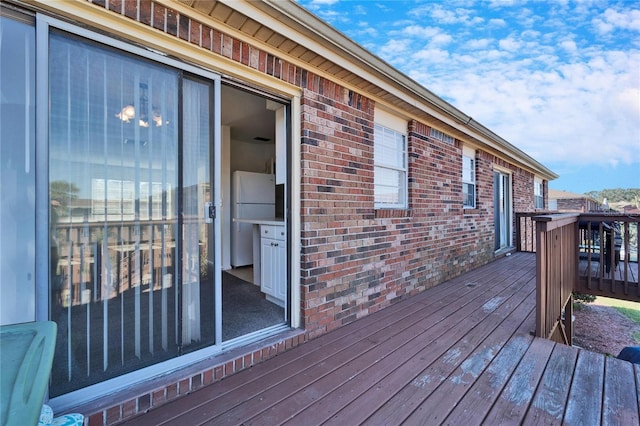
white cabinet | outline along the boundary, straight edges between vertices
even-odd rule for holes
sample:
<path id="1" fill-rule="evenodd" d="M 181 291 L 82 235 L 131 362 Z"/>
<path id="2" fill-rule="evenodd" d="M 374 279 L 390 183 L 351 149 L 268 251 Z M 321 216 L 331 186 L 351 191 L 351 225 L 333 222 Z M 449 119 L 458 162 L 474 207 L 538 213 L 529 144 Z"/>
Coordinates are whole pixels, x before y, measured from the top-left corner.
<path id="1" fill-rule="evenodd" d="M 260 225 L 260 237 L 261 291 L 265 293 L 267 299 L 283 307 L 286 300 L 287 283 L 286 278 L 286 234 L 284 226 L 276 225 Z"/>

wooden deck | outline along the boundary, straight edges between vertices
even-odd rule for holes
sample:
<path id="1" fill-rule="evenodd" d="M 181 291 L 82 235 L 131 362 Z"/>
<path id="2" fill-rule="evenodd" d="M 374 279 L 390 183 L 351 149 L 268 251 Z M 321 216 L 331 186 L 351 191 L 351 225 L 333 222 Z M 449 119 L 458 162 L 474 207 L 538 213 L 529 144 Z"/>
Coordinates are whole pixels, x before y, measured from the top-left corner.
<path id="1" fill-rule="evenodd" d="M 175 424 L 179 425 L 278 424 L 305 425 L 325 424 L 346 425 L 444 424 L 459 425 L 486 424 L 541 424 L 630 425 L 639 423 L 640 387 L 640 366 L 598 354 L 533 337 L 535 293 L 535 254 L 518 253 L 492 263 L 294 348 L 276 357 L 151 411 L 126 423 L 145 425 Z"/>
<path id="2" fill-rule="evenodd" d="M 586 260 L 581 260 L 579 263 L 579 276 L 584 277 L 590 277 L 594 281 L 599 280 L 600 274 L 604 278 L 609 279 L 614 278 L 616 281 L 638 283 L 638 262 L 630 262 L 626 265 L 622 261 L 613 268 L 613 274 L 606 272 L 606 269 L 601 270 L 600 262 L 590 262 Z M 606 268 L 603 265 L 602 268 Z"/>

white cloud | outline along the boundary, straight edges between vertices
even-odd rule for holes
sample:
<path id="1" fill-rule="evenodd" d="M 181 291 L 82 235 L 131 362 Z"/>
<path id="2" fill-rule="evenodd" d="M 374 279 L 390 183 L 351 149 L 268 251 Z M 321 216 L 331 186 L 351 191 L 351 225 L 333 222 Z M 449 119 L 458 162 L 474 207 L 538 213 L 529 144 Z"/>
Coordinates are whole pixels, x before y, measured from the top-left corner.
<path id="1" fill-rule="evenodd" d="M 518 41 L 517 41 L 512 37 L 510 37 L 499 41 L 499 47 L 504 50 L 511 52 L 515 52 L 515 51 L 519 50 L 522 44 Z"/>
<path id="2" fill-rule="evenodd" d="M 417 25 L 410 25 L 401 30 L 402 35 L 411 36 L 417 37 L 423 39 L 431 38 L 440 33 L 440 29 L 433 27 L 425 27 Z"/>
<path id="3" fill-rule="evenodd" d="M 478 39 L 470 40 L 465 42 L 465 46 L 469 49 L 473 50 L 484 49 L 488 48 L 493 42 L 491 39 L 483 38 L 482 39 Z"/>
<path id="4" fill-rule="evenodd" d="M 311 5 L 316 6 L 327 6 L 332 5 L 338 2 L 340 0 L 311 0 L 310 3 Z"/>
<path id="5" fill-rule="evenodd" d="M 576 43 L 572 40 L 565 40 L 560 43 L 560 47 L 565 51 L 568 53 L 573 53 L 577 52 L 577 47 Z"/>
<path id="6" fill-rule="evenodd" d="M 360 23 L 362 24 L 359 24 L 357 29 L 353 32 L 354 35 L 361 36 L 376 37 L 378 34 L 377 28 L 369 26 L 365 23 Z"/>
<path id="7" fill-rule="evenodd" d="M 429 64 L 447 63 L 450 59 L 450 53 L 446 50 L 435 48 L 428 48 L 419 51 L 411 55 L 412 59 L 416 60 L 425 61 L 425 67 Z"/>
<path id="8" fill-rule="evenodd" d="M 403 56 L 409 51 L 410 41 L 403 39 L 394 39 L 389 41 L 384 45 L 379 48 L 379 53 L 381 57 L 388 60 L 392 60 L 398 56 Z"/>
<path id="9" fill-rule="evenodd" d="M 640 10 L 631 10 L 625 13 L 622 13 L 612 9 L 608 9 L 600 16 L 593 19 L 593 23 L 596 29 L 601 33 L 605 34 L 618 29 L 622 29 L 640 32 Z"/>
<path id="10" fill-rule="evenodd" d="M 493 18 L 488 21 L 489 26 L 494 27 L 504 27 L 507 25 L 505 20 L 500 18 Z"/>
<path id="11" fill-rule="evenodd" d="M 441 6 L 436 4 L 431 11 L 431 15 L 436 22 L 443 24 L 451 24 L 455 23 L 464 22 L 464 18 L 458 16 L 455 11 L 450 10 L 446 10 Z"/>

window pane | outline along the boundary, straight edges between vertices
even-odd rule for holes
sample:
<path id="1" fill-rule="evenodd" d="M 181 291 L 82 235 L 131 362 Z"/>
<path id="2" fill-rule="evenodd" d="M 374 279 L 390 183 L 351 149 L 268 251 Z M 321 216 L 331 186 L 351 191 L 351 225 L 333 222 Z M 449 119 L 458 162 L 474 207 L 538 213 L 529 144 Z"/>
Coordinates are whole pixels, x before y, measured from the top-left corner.
<path id="1" fill-rule="evenodd" d="M 403 182 L 404 173 L 392 170 L 376 167 L 374 171 L 374 180 L 375 188 L 374 193 L 375 199 L 375 203 L 390 204 L 397 204 L 405 200 L 401 200 L 401 194 L 404 193 Z"/>
<path id="2" fill-rule="evenodd" d="M 0 282 L 2 286 L 2 298 L 0 302 L 0 325 L 35 321 L 35 251 L 33 243 L 35 239 L 35 83 L 35 32 L 33 26 L 4 17 L 0 17 L 0 141 L 0 249 Z"/>
<path id="3" fill-rule="evenodd" d="M 471 183 L 475 183 L 475 171 L 474 160 L 468 157 L 463 156 L 463 182 Z"/>
<path id="4" fill-rule="evenodd" d="M 475 207 L 475 185 L 466 183 L 464 183 L 463 186 L 463 202 L 465 207 Z"/>
<path id="5" fill-rule="evenodd" d="M 404 135 L 398 133 L 380 126 L 375 126 L 374 164 L 387 166 L 400 169 L 405 167 Z"/>
<path id="6" fill-rule="evenodd" d="M 182 171 L 182 208 L 184 220 L 182 227 L 182 318 L 182 344 L 187 352 L 215 343 L 214 289 L 213 256 L 213 243 L 212 225 L 208 224 L 204 218 L 205 204 L 211 201 L 211 160 L 210 149 L 212 145 L 212 137 L 210 102 L 212 94 L 212 87 L 209 83 L 183 79 L 183 157 L 184 167 Z"/>
<path id="7" fill-rule="evenodd" d="M 178 73 L 168 68 L 151 64 L 58 34 L 52 34 L 50 46 L 50 121 L 49 172 L 51 208 L 51 237 L 54 247 L 50 261 L 51 319 L 58 323 L 58 332 L 50 395 L 55 396 L 156 363 L 177 355 L 179 338 L 178 323 L 177 255 L 179 248 L 177 233 L 178 135 L 177 131 Z"/>

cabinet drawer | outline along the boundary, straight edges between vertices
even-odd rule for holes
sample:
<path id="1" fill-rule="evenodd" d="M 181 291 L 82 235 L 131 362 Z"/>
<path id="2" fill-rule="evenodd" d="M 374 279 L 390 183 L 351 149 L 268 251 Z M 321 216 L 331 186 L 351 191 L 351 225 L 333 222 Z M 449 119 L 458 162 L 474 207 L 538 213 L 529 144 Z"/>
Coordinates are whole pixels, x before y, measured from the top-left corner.
<path id="1" fill-rule="evenodd" d="M 260 225 L 260 230 L 261 238 L 270 238 L 284 241 L 286 238 L 286 232 L 284 226 L 272 225 Z"/>

